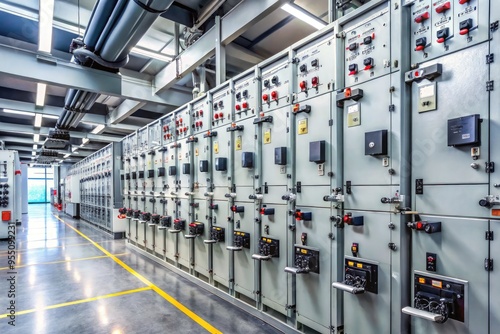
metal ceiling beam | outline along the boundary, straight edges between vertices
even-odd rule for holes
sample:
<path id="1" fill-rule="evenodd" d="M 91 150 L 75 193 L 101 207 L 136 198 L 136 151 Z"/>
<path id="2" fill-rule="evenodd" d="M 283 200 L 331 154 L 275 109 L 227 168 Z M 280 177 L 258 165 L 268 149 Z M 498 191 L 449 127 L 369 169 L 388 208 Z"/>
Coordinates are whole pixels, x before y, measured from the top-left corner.
<path id="1" fill-rule="evenodd" d="M 60 116 L 63 109 L 61 107 L 57 107 L 45 105 L 42 109 L 40 107 L 36 107 L 34 103 L 25 102 L 6 99 L 0 99 L 0 108 L 10 109 L 29 112 L 43 114 L 41 115 Z M 108 128 L 120 130 L 134 131 L 140 128 L 140 126 L 116 123 L 117 124 L 111 124 L 106 120 L 106 116 L 87 113 L 80 122 L 96 124 L 105 124 Z"/>
<path id="2" fill-rule="evenodd" d="M 215 46 L 214 42 L 217 37 L 216 27 L 212 27 L 191 46 L 187 49 L 155 76 L 154 81 L 155 93 L 171 87 L 181 78 L 192 71 L 215 53 Z M 229 12 L 221 19 L 221 28 L 222 34 L 220 42 L 226 46 L 230 43 L 245 31 L 266 16 L 284 4 L 289 2 L 289 0 L 263 0 L 259 1 L 242 1 Z"/>
<path id="3" fill-rule="evenodd" d="M 136 101 L 126 99 L 121 104 L 108 114 L 108 122 L 111 124 L 116 124 L 121 122 L 128 117 L 144 106 L 147 103 Z"/>
<path id="4" fill-rule="evenodd" d="M 0 55 L 2 59 L 0 63 L 0 74 L 14 77 L 33 82 L 40 82 L 68 88 L 73 88 L 90 92 L 121 97 L 128 99 L 167 105 L 179 106 L 190 101 L 192 95 L 179 92 L 163 92 L 158 95 L 152 85 L 151 77 L 145 74 L 123 69 L 120 75 L 77 65 L 52 58 L 50 60 L 38 58 L 36 53 L 0 44 Z"/>
<path id="5" fill-rule="evenodd" d="M 7 136 L 0 136 L 0 140 L 1 140 L 7 143 L 10 142 L 18 144 L 24 144 L 31 145 L 31 147 L 35 143 L 32 138 L 22 138 Z M 42 143 L 43 141 L 39 142 Z"/>
<path id="6" fill-rule="evenodd" d="M 265 58 L 258 54 L 241 46 L 234 43 L 230 44 L 226 47 L 226 49 L 228 58 L 231 57 L 235 58 L 242 61 L 254 64 L 256 64 L 264 60 L 265 60 Z"/>
<path id="7" fill-rule="evenodd" d="M 33 134 L 38 133 L 46 137 L 51 129 L 47 127 L 35 128 L 30 125 L 22 125 L 11 123 L 7 123 L 3 122 L 0 126 L 0 132 L 14 133 Z M 120 136 L 99 135 L 88 133 L 74 131 L 70 131 L 71 138 L 88 138 L 92 140 L 104 142 L 118 142 L 124 137 Z"/>

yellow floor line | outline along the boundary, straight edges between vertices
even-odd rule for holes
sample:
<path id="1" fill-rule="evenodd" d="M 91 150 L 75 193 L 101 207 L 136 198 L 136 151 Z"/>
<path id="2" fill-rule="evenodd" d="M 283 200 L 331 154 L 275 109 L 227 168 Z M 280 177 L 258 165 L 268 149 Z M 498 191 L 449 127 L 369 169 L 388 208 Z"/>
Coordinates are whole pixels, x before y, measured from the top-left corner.
<path id="1" fill-rule="evenodd" d="M 30 251 L 47 249 L 60 248 L 66 247 L 81 246 L 87 245 L 91 245 L 94 243 L 81 243 L 79 244 L 70 244 L 58 246 L 37 247 L 36 248 L 24 249 L 17 250 L 17 253 L 26 253 Z M 114 240 L 104 240 L 97 243 L 104 243 L 116 241 Z M 8 251 L 1 251 L 0 254 L 4 254 L 8 253 Z"/>
<path id="2" fill-rule="evenodd" d="M 59 308 L 85 303 L 103 299 L 126 295 L 139 292 L 151 290 L 153 288 L 149 287 L 144 287 L 136 289 L 130 290 L 99 296 L 80 300 L 53 305 L 34 309 L 32 309 L 16 312 L 16 316 L 27 314 L 35 312 Z M 8 317 L 11 314 L 0 314 L 0 319 Z"/>
<path id="3" fill-rule="evenodd" d="M 154 291 L 190 318 L 197 323 L 206 330 L 211 333 L 223 333 L 211 325 L 195 313 L 186 307 L 171 296 L 155 285 L 112 254 L 98 244 L 93 241 L 83 233 L 78 230 L 66 222 L 58 216 L 54 215 L 57 219 L 75 231 L 91 243 L 105 254 L 113 259 L 117 263 L 130 273 L 136 277 L 142 282 L 144 283 Z"/>
<path id="4" fill-rule="evenodd" d="M 34 263 L 30 263 L 23 265 L 16 265 L 15 267 L 16 269 L 31 266 L 40 265 L 57 264 L 70 262 L 81 261 L 97 259 L 104 258 L 108 258 L 108 256 L 107 255 L 103 255 L 101 256 L 97 256 L 91 257 L 81 258 L 66 260 L 54 261 L 48 262 Z M 0 267 L 0 271 L 10 269 L 10 267 Z M 120 254 L 116 254 L 113 256 L 122 256 L 130 253 L 121 253 Z"/>

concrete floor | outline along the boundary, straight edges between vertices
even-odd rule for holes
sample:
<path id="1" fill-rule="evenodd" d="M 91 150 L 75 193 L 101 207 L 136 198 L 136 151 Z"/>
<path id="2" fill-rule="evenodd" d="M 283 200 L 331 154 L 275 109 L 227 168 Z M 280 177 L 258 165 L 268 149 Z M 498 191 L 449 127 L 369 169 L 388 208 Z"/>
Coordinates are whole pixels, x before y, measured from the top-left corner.
<path id="1" fill-rule="evenodd" d="M 7 242 L 0 241 L 0 333 L 32 334 L 105 333 L 113 334 L 136 333 L 269 333 L 282 333 L 272 327 L 148 259 L 127 250 L 124 240 L 113 240 L 55 211 L 49 205 L 30 205 L 28 216 L 23 214 L 23 224 L 17 228 L 16 290 L 15 303 L 16 308 L 15 327 L 8 324 L 7 309 L 12 298 L 8 297 L 10 271 L 7 267 Z M 96 246 L 69 226 L 76 227 L 82 233 L 97 244 Z M 53 214 L 60 215 L 64 222 L 57 219 Z M 97 247 L 102 247 L 107 253 Z"/>

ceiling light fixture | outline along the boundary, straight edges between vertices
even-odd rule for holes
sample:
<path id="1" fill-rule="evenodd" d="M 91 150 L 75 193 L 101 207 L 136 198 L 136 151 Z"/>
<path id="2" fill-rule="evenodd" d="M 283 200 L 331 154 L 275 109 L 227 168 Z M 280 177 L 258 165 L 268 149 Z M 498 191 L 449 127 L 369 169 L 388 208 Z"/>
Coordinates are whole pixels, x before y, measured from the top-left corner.
<path id="1" fill-rule="evenodd" d="M 99 134 L 105 127 L 105 125 L 101 125 L 103 124 L 97 126 L 90 132 L 93 134 Z"/>
<path id="2" fill-rule="evenodd" d="M 47 85 L 42 83 L 37 83 L 37 89 L 36 102 L 36 106 L 41 107 L 43 107 L 45 103 L 45 100 Z"/>
<path id="3" fill-rule="evenodd" d="M 20 115 L 29 116 L 35 116 L 35 113 L 23 111 L 8 109 L 3 109 L 4 114 L 5 113 L 8 113 Z"/>
<path id="4" fill-rule="evenodd" d="M 57 115 L 53 115 L 43 114 L 43 116 L 42 114 L 43 118 L 52 119 L 57 119 L 55 120 L 59 119 L 59 116 Z"/>
<path id="5" fill-rule="evenodd" d="M 40 135 L 38 134 L 34 134 L 33 140 L 35 141 L 33 142 L 37 142 L 36 143 L 40 141 Z"/>
<path id="6" fill-rule="evenodd" d="M 78 146 L 74 146 L 73 148 L 72 146 L 72 152 L 74 153 L 78 153 L 75 151 L 77 151 L 79 147 Z"/>
<path id="7" fill-rule="evenodd" d="M 32 156 L 35 156 L 36 154 L 36 152 L 34 150 L 32 153 Z"/>
<path id="8" fill-rule="evenodd" d="M 63 157 L 64 159 L 68 158 L 71 154 L 69 152 L 67 155 L 66 153 Z"/>
<path id="9" fill-rule="evenodd" d="M 319 30 L 320 29 L 324 28 L 327 24 L 316 16 L 305 10 L 301 7 L 294 4 L 288 3 L 284 5 L 281 8 L 290 14 L 314 27 Z"/>
<path id="10" fill-rule="evenodd" d="M 80 146 L 87 145 L 85 144 L 89 143 L 90 139 L 88 138 L 82 138 L 82 145 Z"/>
<path id="11" fill-rule="evenodd" d="M 147 57 L 165 62 L 169 63 L 170 62 L 171 62 L 174 57 L 169 55 L 154 51 L 140 48 L 139 47 L 135 47 L 131 49 L 131 53 L 133 53 Z"/>
<path id="12" fill-rule="evenodd" d="M 33 145 L 33 150 L 37 150 L 37 148 L 38 148 L 36 144 Z"/>
<path id="13" fill-rule="evenodd" d="M 42 115 L 38 113 L 35 116 L 34 126 L 38 128 L 40 128 L 42 124 Z"/>
<path id="14" fill-rule="evenodd" d="M 42 52 L 51 53 L 52 45 L 53 18 L 54 14 L 54 0 L 40 0 L 39 21 L 39 41 L 38 50 Z"/>

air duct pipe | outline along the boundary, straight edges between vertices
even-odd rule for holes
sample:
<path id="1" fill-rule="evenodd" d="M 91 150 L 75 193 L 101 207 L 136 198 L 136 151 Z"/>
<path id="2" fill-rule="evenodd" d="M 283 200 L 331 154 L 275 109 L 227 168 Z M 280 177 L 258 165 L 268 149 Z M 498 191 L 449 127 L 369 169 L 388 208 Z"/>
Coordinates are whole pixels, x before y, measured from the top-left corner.
<path id="1" fill-rule="evenodd" d="M 130 51 L 139 41 L 160 14 L 168 9 L 174 0 L 98 0 L 93 9 L 90 20 L 83 38 L 75 40 L 72 46 L 74 56 L 72 61 L 84 66 L 95 67 L 114 72 L 121 67 L 126 65 Z M 71 127 L 76 127 L 87 111 L 91 109 L 99 95 L 81 90 L 69 89 L 66 95 L 64 110 L 57 123 L 57 129 L 67 129 Z"/>

